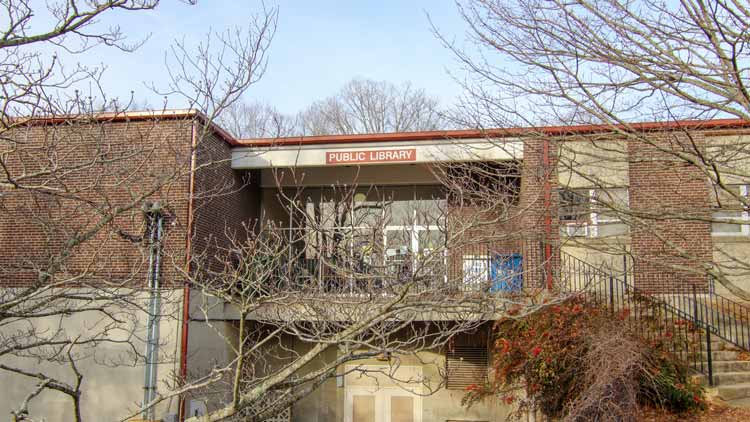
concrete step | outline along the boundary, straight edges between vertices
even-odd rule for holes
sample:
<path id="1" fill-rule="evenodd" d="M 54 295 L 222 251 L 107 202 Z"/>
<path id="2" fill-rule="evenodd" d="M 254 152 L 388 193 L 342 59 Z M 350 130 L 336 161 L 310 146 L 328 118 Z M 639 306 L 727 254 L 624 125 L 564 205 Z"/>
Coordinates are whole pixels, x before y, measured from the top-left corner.
<path id="1" fill-rule="evenodd" d="M 730 344 L 727 344 L 726 342 L 719 340 L 712 340 L 711 343 L 711 347 L 712 351 L 718 351 L 725 350 L 729 349 Z M 707 345 L 705 341 L 706 340 L 701 339 L 701 350 L 707 351 Z"/>
<path id="2" fill-rule="evenodd" d="M 713 351 L 712 349 L 712 360 L 714 363 L 724 361 L 734 361 L 738 360 L 738 351 L 724 350 Z"/>
<path id="3" fill-rule="evenodd" d="M 730 407 L 739 408 L 750 408 L 750 397 L 745 397 L 747 398 L 744 398 L 732 400 L 727 401 L 727 403 Z"/>
<path id="4" fill-rule="evenodd" d="M 715 385 L 720 386 L 734 385 L 741 384 L 750 384 L 750 372 L 742 371 L 736 372 L 714 372 L 713 376 Z"/>
<path id="5" fill-rule="evenodd" d="M 741 372 L 746 371 L 750 372 L 750 361 L 734 360 L 736 361 L 712 361 L 713 372 Z M 703 362 L 703 367 L 707 367 L 708 362 Z"/>
<path id="6" fill-rule="evenodd" d="M 739 371 L 735 372 L 713 372 L 714 387 L 723 386 L 728 386 L 740 384 L 750 384 L 750 372 Z M 704 374 L 696 374 L 691 377 L 694 381 L 702 384 L 708 387 L 708 377 Z"/>
<path id="7" fill-rule="evenodd" d="M 750 383 L 743 383 L 741 384 L 735 384 L 731 385 L 717 386 L 717 392 L 718 396 L 724 400 L 734 400 L 746 398 L 750 397 Z"/>
<path id="8" fill-rule="evenodd" d="M 737 361 L 739 353 L 737 351 L 725 350 L 712 350 L 711 354 L 712 356 L 712 360 L 715 364 L 717 362 L 728 361 Z M 675 353 L 678 358 L 689 363 L 692 363 L 699 352 L 698 350 L 690 350 L 689 354 L 684 351 Z M 706 361 L 707 353 L 706 351 L 702 351 L 698 357 L 701 360 Z"/>
<path id="9" fill-rule="evenodd" d="M 724 333 L 727 337 L 738 344 L 750 345 L 750 338 L 747 333 L 732 333 L 728 332 Z M 716 334 L 712 334 L 711 339 L 712 347 L 717 344 L 724 344 L 728 348 L 738 348 L 731 342 L 723 339 Z M 702 332 L 700 335 L 700 342 L 705 346 L 705 338 Z"/>

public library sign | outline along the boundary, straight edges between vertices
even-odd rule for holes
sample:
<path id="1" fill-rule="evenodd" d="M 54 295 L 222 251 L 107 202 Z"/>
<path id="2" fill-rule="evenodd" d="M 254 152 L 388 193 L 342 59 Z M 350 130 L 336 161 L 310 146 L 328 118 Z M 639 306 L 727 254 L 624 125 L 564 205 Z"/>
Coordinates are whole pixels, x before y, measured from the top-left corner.
<path id="1" fill-rule="evenodd" d="M 435 139 L 413 141 L 407 144 L 403 142 L 382 142 L 338 144 L 284 145 L 273 145 L 262 147 L 233 147 L 232 169 L 252 169 L 298 167 L 322 167 L 424 163 L 446 162 L 491 161 L 521 159 L 523 155 L 523 147 L 521 141 L 507 140 L 503 142 L 491 142 L 484 138 L 455 140 Z"/>
<path id="2" fill-rule="evenodd" d="M 326 165 L 337 164 L 375 163 L 388 162 L 416 162 L 417 154 L 416 148 L 408 149 L 389 149 L 358 151 L 332 151 L 326 152 Z"/>

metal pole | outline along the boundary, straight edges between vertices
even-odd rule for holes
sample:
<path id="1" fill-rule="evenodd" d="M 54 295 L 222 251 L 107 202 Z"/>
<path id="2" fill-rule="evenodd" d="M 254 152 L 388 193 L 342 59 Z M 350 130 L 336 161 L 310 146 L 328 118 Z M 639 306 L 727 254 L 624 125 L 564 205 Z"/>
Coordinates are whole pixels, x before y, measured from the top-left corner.
<path id="1" fill-rule="evenodd" d="M 160 245 L 163 219 L 160 210 L 155 206 L 147 211 L 147 221 L 149 233 L 149 266 L 148 279 L 150 295 L 148 308 L 147 337 L 145 355 L 144 388 L 144 395 L 142 405 L 142 417 L 146 420 L 154 420 L 154 408 L 147 405 L 156 399 L 156 389 L 159 333 L 160 295 Z"/>

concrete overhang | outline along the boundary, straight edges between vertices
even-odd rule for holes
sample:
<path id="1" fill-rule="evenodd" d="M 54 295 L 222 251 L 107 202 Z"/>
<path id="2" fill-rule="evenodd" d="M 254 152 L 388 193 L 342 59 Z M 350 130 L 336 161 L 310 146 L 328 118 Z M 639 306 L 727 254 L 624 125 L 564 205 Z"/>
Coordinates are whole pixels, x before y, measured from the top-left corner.
<path id="1" fill-rule="evenodd" d="M 320 167 L 366 165 L 431 163 L 446 162 L 495 161 L 523 159 L 523 142 L 516 138 L 490 139 L 485 138 L 451 139 L 435 139 L 389 142 L 370 142 L 292 145 L 286 144 L 278 145 L 237 147 L 233 148 L 232 169 L 257 169 L 303 167 Z"/>

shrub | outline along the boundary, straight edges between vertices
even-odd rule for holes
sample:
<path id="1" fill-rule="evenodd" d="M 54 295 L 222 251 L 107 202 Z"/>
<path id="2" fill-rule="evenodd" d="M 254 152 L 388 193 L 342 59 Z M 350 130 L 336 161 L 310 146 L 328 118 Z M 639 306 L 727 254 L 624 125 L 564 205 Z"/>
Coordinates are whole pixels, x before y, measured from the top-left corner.
<path id="1" fill-rule="evenodd" d="M 519 403 L 517 417 L 533 406 L 549 417 L 572 421 L 597 420 L 637 420 L 639 404 L 647 404 L 679 412 L 697 409 L 703 407 L 703 392 L 699 385 L 689 382 L 688 371 L 668 352 L 673 341 L 680 341 L 670 334 L 646 342 L 629 331 L 624 321 L 627 317 L 627 310 L 614 317 L 606 310 L 587 303 L 582 298 L 573 298 L 559 304 L 551 305 L 536 313 L 521 319 L 504 318 L 495 324 L 496 339 L 493 349 L 493 375 L 485 385 L 470 386 L 464 398 L 464 403 L 469 406 L 488 397 L 496 397 L 508 403 L 515 402 Z"/>

